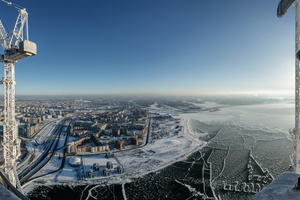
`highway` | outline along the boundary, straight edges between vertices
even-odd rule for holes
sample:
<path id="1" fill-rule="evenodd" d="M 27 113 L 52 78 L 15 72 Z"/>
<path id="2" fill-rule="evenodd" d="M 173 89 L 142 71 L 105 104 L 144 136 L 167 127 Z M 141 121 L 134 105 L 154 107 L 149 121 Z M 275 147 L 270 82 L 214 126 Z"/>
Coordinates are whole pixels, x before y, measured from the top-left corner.
<path id="1" fill-rule="evenodd" d="M 43 149 L 43 153 L 28 167 L 24 170 L 18 175 L 20 180 L 21 185 L 25 184 L 29 179 L 33 176 L 49 162 L 52 158 L 55 153 L 57 146 L 59 142 L 59 139 L 61 135 L 64 123 L 65 124 L 67 120 L 68 119 L 65 119 L 59 123 L 55 128 L 54 132 L 48 139 L 46 144 Z"/>
<path id="2" fill-rule="evenodd" d="M 48 144 L 51 138 L 50 136 L 54 133 L 54 130 L 57 125 L 61 120 L 58 120 L 58 122 L 51 121 L 46 124 L 40 129 L 39 129 L 35 135 L 35 136 L 30 139 L 26 137 L 22 137 L 26 142 L 26 147 L 27 145 L 28 152 L 27 156 L 20 162 L 18 163 L 17 167 L 17 171 L 18 173 L 22 172 L 26 168 L 37 158 L 46 150 L 46 145 L 50 145 Z M 33 149 L 35 151 L 29 150 L 29 149 Z M 37 142 L 40 141 L 40 143 Z"/>
<path id="3" fill-rule="evenodd" d="M 29 182 L 47 175 L 60 171 L 64 166 L 66 158 L 66 155 L 67 149 L 64 149 L 64 152 L 61 165 L 57 170 L 54 170 L 50 172 L 46 173 L 42 175 L 37 176 L 27 180 L 26 182 Z M 69 135 L 70 129 L 70 124 L 69 122 L 64 144 L 63 146 L 64 148 L 67 144 L 68 139 Z M 55 148 L 55 151 L 53 151 L 53 152 L 50 159 L 48 159 L 48 160 L 45 164 L 45 165 L 44 165 L 37 170 L 39 170 L 43 167 L 47 164 L 48 164 L 49 160 L 50 162 L 52 158 L 56 151 L 57 151 L 62 148 L 61 146 L 59 149 Z M 22 185 L 25 184 L 25 181 L 23 184 L 21 183 Z M 57 145 L 55 146 L 57 147 Z"/>

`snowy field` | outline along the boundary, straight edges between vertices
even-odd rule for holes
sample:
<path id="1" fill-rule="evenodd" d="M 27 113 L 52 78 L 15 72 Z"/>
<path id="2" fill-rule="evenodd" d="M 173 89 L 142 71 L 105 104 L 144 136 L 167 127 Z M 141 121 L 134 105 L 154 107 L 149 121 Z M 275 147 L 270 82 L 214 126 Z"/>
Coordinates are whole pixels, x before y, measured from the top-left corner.
<path id="1" fill-rule="evenodd" d="M 92 179 L 102 178 L 104 177 L 102 174 L 102 170 L 107 168 L 106 165 L 106 164 L 108 161 L 112 162 L 113 166 L 113 169 L 110 170 L 110 175 L 116 175 L 117 173 L 115 169 L 118 166 L 120 166 L 116 159 L 114 158 L 107 159 L 105 156 L 106 155 L 94 155 L 90 156 L 83 156 L 81 157 L 83 162 L 84 173 L 86 178 L 89 179 L 87 175 L 88 170 L 93 169 L 93 164 L 98 162 L 100 171 L 94 171 L 95 175 L 95 178 Z"/>
<path id="2" fill-rule="evenodd" d="M 55 122 L 51 122 L 42 129 L 39 134 L 36 138 L 35 141 L 39 144 L 43 144 L 48 138 L 51 134 L 52 132 L 55 128 L 57 124 Z"/>
<path id="3" fill-rule="evenodd" d="M 60 165 L 61 167 L 62 159 L 62 155 L 61 155 L 58 153 L 56 153 L 53 157 L 51 161 L 43 168 L 37 173 L 32 177 L 34 178 L 38 176 L 43 175 L 47 173 L 49 173 L 55 170 L 59 169 Z"/>
<path id="4" fill-rule="evenodd" d="M 23 190 L 26 193 L 30 192 L 34 187 L 40 184 L 54 185 L 60 184 L 64 185 L 65 184 L 70 184 L 74 186 L 79 185 L 91 184 L 110 183 L 116 181 L 120 181 L 124 174 L 117 173 L 116 168 L 118 166 L 122 166 L 117 159 L 113 158 L 108 159 L 103 155 L 92 155 L 90 156 L 80 156 L 81 162 L 82 160 L 82 165 L 75 167 L 70 165 L 69 160 L 74 157 L 67 157 L 65 164 L 63 169 L 57 172 L 42 177 L 35 180 L 26 186 Z M 34 177 L 45 174 L 58 169 L 61 164 L 62 159 L 58 153 L 48 165 L 47 165 L 38 173 Z M 106 169 L 106 164 L 109 160 L 113 165 L 113 169 L 110 169 L 110 176 L 107 177 L 103 176 L 102 171 L 104 169 Z M 88 170 L 93 169 L 93 164 L 98 162 L 99 166 L 99 171 L 94 171 L 95 177 L 90 179 L 87 174 Z"/>
<path id="5" fill-rule="evenodd" d="M 200 148 L 206 144 L 205 142 L 199 140 L 197 136 L 191 133 L 187 127 L 187 120 L 183 120 L 171 118 L 165 119 L 152 119 L 151 123 L 151 127 L 149 136 L 149 141 L 147 145 L 143 147 L 138 149 L 120 152 L 116 153 L 115 155 L 123 166 L 128 176 L 141 176 L 150 172 L 158 170 L 180 160 L 184 158 L 197 149 Z"/>

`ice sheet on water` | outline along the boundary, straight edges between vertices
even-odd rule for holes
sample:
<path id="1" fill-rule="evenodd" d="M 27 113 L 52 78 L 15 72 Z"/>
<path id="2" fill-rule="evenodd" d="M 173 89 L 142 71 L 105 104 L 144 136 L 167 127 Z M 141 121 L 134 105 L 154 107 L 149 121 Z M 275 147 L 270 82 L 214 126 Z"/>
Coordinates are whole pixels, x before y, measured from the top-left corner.
<path id="1" fill-rule="evenodd" d="M 230 191 L 236 189 L 250 191 L 254 193 L 266 186 L 272 179 L 284 171 L 287 171 L 289 166 L 289 155 L 292 151 L 292 144 L 288 137 L 288 128 L 293 126 L 293 112 L 291 107 L 287 106 L 287 110 L 283 111 L 284 109 L 278 105 L 266 105 L 226 107 L 217 113 L 203 113 L 183 115 L 184 119 L 189 119 L 189 129 L 195 133 L 200 135 L 211 127 L 216 127 L 220 128 L 217 134 L 208 142 L 206 147 L 202 151 L 206 152 L 208 149 L 213 148 L 208 161 L 211 163 L 212 183 L 216 193 L 225 199 L 232 199 L 233 195 Z M 235 198 L 240 194 L 234 194 Z"/>
<path id="2" fill-rule="evenodd" d="M 262 164 L 262 167 L 268 169 L 272 175 L 273 174 L 275 178 L 283 172 L 289 170 L 290 163 L 290 159 L 289 156 L 292 152 L 293 150 L 293 146 L 291 142 L 289 140 L 285 139 L 280 139 L 282 140 L 274 140 L 266 142 L 267 141 L 259 140 L 257 141 L 254 146 L 252 153 L 258 162 Z"/>
<path id="3" fill-rule="evenodd" d="M 208 198 L 205 194 L 200 192 L 191 186 L 187 184 L 185 184 L 177 180 L 175 180 L 176 182 L 184 186 L 192 193 L 192 197 L 197 197 Z"/>
<path id="4" fill-rule="evenodd" d="M 196 113 L 180 114 L 180 117 L 191 120 L 193 119 L 206 124 L 218 126 L 221 125 L 231 126 L 235 126 L 243 128 L 246 130 L 260 130 L 269 133 L 281 135 L 284 134 L 288 134 L 288 129 L 293 127 L 294 119 L 294 105 L 287 102 L 272 104 L 265 104 L 246 106 L 230 106 L 222 108 L 220 111 L 214 112 L 204 112 Z M 193 128 L 193 126 L 199 126 L 193 122 L 189 124 L 191 125 L 190 129 L 196 130 L 198 128 Z"/>

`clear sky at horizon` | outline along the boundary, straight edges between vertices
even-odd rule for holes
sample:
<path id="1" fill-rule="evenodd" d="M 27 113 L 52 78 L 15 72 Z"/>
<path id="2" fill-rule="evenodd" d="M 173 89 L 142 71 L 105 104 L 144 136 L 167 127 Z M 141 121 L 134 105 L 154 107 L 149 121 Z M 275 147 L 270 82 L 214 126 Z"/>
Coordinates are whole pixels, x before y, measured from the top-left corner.
<path id="1" fill-rule="evenodd" d="M 26 8 L 29 14 L 29 39 L 37 44 L 39 55 L 21 60 L 16 64 L 16 94 L 25 95 L 45 95 L 137 93 L 184 94 L 254 92 L 278 91 L 293 92 L 294 88 L 294 34 L 295 30 L 294 13 L 294 7 L 290 8 L 283 18 L 277 18 L 276 13 L 279 0 L 260 0 L 244 1 L 230 0 L 226 1 L 180 0 L 91 0 L 87 1 L 29 0 L 15 0 L 11 1 Z M 0 1 L 0 16 L 9 32 L 11 31 L 18 13 L 16 9 Z"/>

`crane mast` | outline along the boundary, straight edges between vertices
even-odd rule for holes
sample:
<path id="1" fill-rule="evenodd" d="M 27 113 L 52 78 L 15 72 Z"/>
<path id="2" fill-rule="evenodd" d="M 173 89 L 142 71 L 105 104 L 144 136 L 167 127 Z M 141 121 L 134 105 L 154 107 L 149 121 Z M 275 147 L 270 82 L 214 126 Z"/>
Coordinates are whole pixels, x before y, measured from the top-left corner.
<path id="1" fill-rule="evenodd" d="M 295 1 L 295 53 L 296 57 L 295 62 L 295 128 L 291 129 L 290 132 L 292 135 L 293 140 L 294 144 L 294 148 L 293 153 L 291 157 L 291 165 L 294 169 L 294 172 L 300 174 L 300 121 L 299 123 L 300 115 L 300 5 L 299 0 L 281 0 L 278 6 L 277 11 L 277 16 L 279 17 L 283 17 L 287 11 L 289 7 L 291 7 Z"/>
<path id="2" fill-rule="evenodd" d="M 300 63 L 298 59 L 295 59 L 295 128 L 292 134 L 294 142 L 294 151 L 292 157 L 292 166 L 294 167 L 294 171 L 299 174 L 300 174 L 300 130 L 299 124 L 300 104 L 300 98 L 299 100 L 300 94 L 300 81 L 299 83 L 300 75 Z M 300 19 L 300 5 L 298 0 L 296 0 L 295 13 L 295 20 L 296 24 L 295 29 L 295 49 L 296 55 L 300 48 L 299 38 L 300 36 L 300 26 L 297 24 L 300 23 L 299 17 Z"/>
<path id="3" fill-rule="evenodd" d="M 20 10 L 12 32 L 9 36 L 8 36 L 0 19 L 0 43 L 3 48 L 5 53 L 2 55 L 0 55 L 0 61 L 4 63 L 4 77 L 1 82 L 4 86 L 4 110 L 5 116 L 3 128 L 3 145 L 5 166 L 5 170 L 9 177 L 9 179 L 12 185 L 17 186 L 22 193 L 22 191 L 16 171 L 15 167 L 17 163 L 16 160 L 20 156 L 21 152 L 20 147 L 20 139 L 18 139 L 18 124 L 15 118 L 15 68 L 14 63 L 18 60 L 27 57 L 31 56 L 36 55 L 36 44 L 28 40 L 28 15 L 25 8 L 20 9 L 20 7 L 13 6 Z M 26 38 L 27 40 L 23 40 L 23 28 L 26 23 Z M 12 5 L 12 3 L 7 1 L 1 0 L 9 5 Z"/>
<path id="4" fill-rule="evenodd" d="M 5 165 L 6 166 L 5 170 L 9 177 L 10 182 L 15 186 L 16 186 L 18 180 L 16 180 L 13 168 L 15 167 L 16 163 L 16 159 L 20 156 L 21 152 L 20 147 L 20 139 L 18 139 L 18 125 L 15 119 L 15 70 L 13 62 L 4 62 L 4 76 L 3 83 L 5 88 L 4 93 L 4 108 L 5 118 L 3 128 L 3 145 Z"/>

